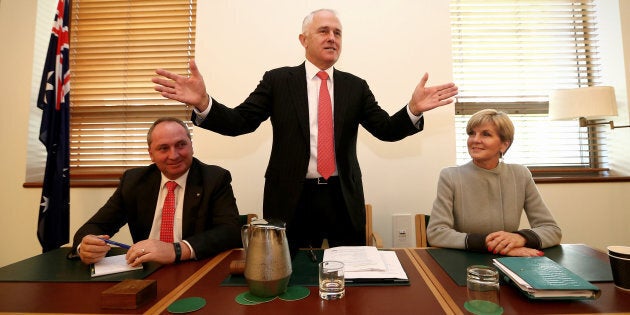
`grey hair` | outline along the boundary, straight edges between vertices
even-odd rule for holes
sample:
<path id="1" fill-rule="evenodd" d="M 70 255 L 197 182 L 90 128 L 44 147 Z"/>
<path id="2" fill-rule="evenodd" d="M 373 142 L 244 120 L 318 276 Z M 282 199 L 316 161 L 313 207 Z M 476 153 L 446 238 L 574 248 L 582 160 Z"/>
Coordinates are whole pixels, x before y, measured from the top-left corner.
<path id="1" fill-rule="evenodd" d="M 190 132 L 190 130 L 186 124 L 181 120 L 177 118 L 171 117 L 161 117 L 156 120 L 151 126 L 148 131 L 147 136 L 147 143 L 150 148 L 152 141 L 152 133 L 155 127 L 159 124 L 163 122 L 173 122 L 177 123 L 182 126 L 185 130 L 188 138 L 192 140 Z"/>
<path id="2" fill-rule="evenodd" d="M 306 16 L 303 21 L 302 26 L 302 33 L 304 34 L 307 30 L 313 19 L 314 15 L 320 12 L 328 12 L 332 13 L 335 16 L 337 16 L 337 12 L 331 9 L 319 9 L 314 11 L 313 11 Z"/>

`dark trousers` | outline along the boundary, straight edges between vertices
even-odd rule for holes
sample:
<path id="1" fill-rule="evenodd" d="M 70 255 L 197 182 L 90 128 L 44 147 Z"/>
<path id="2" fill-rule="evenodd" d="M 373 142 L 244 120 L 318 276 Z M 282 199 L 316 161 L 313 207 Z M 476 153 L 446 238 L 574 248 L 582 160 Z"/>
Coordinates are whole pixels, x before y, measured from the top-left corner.
<path id="1" fill-rule="evenodd" d="M 287 222 L 287 237 L 292 257 L 299 248 L 319 248 L 326 238 L 330 247 L 343 246 L 365 245 L 365 226 L 357 230 L 351 222 L 343 197 L 338 177 L 331 177 L 324 185 L 315 180 L 306 179 L 303 189 L 295 214 L 291 222 Z"/>

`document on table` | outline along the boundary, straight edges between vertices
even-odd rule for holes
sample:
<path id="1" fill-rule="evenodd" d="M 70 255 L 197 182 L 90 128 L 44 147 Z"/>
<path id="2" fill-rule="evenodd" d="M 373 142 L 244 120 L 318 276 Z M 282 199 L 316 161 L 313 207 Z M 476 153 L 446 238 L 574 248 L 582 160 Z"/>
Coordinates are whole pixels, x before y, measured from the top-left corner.
<path id="1" fill-rule="evenodd" d="M 376 247 L 370 246 L 342 246 L 326 249 L 324 252 L 324 261 L 333 260 L 344 262 L 344 270 L 345 278 L 350 280 L 355 279 L 392 279 L 409 280 L 394 251 L 379 251 Z"/>
<path id="2" fill-rule="evenodd" d="M 377 248 L 372 246 L 340 246 L 338 247 L 329 248 L 324 250 L 323 261 L 340 261 L 344 263 L 344 272 L 365 271 L 385 271 L 386 267 L 378 252 Z"/>
<path id="3" fill-rule="evenodd" d="M 123 255 L 109 256 L 104 258 L 100 261 L 94 264 L 91 269 L 91 276 L 94 277 L 117 273 L 135 270 L 143 269 L 142 265 L 135 267 L 127 264 L 126 259 L 126 254 L 121 254 Z"/>

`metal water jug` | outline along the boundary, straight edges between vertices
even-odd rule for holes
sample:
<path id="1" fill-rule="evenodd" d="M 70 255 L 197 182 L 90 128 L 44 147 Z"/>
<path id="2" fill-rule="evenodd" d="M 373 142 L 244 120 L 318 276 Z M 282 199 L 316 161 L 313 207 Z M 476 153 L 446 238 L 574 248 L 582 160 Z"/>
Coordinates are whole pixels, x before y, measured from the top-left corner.
<path id="1" fill-rule="evenodd" d="M 292 269 L 288 243 L 286 236 L 286 230 L 285 223 L 280 221 L 272 222 L 274 221 L 267 222 L 262 219 L 263 223 L 257 222 L 252 222 L 249 226 L 247 233 L 248 242 L 246 252 L 246 261 L 244 275 L 248 285 L 250 293 L 260 297 L 270 297 L 279 295 L 285 292 L 292 273 Z"/>

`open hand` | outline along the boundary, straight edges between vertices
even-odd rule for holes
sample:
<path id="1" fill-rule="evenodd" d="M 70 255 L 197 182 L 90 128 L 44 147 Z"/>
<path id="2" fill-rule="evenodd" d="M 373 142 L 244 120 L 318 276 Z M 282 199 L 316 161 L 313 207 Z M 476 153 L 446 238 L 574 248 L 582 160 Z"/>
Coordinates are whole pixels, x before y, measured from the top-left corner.
<path id="1" fill-rule="evenodd" d="M 458 94 L 458 89 L 454 83 L 450 83 L 429 87 L 425 87 L 428 80 L 428 73 L 425 73 L 413 92 L 411 100 L 409 103 L 409 107 L 412 113 L 417 116 L 424 112 L 425 112 L 437 107 L 446 105 L 454 102 L 453 97 Z"/>

